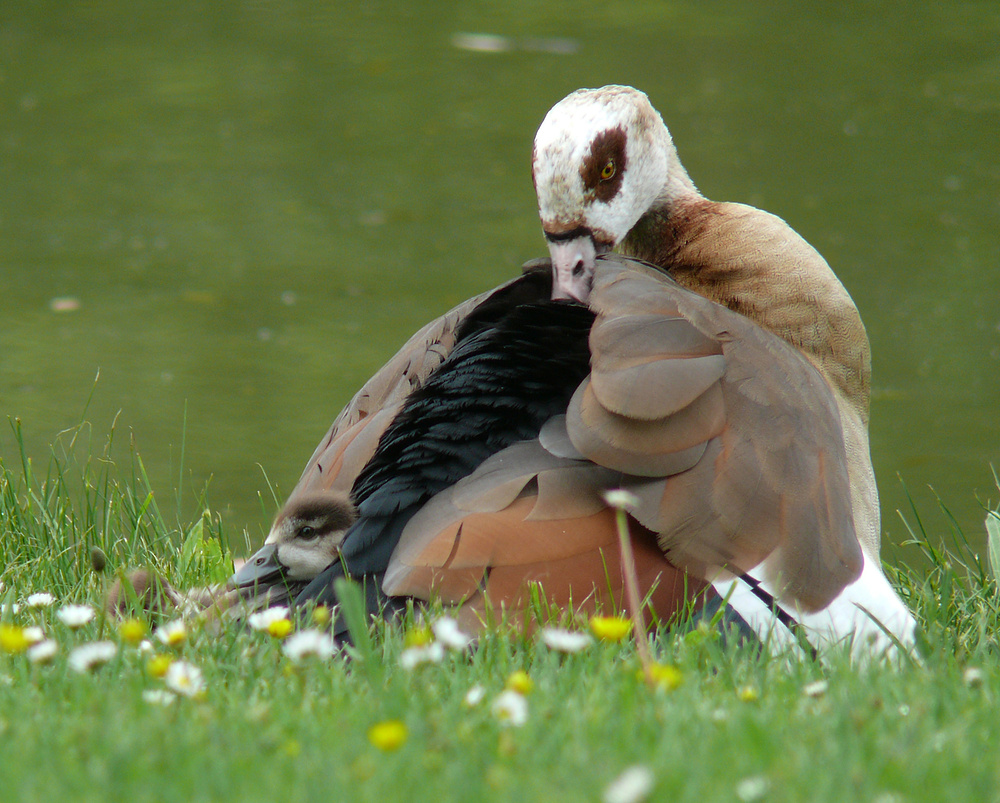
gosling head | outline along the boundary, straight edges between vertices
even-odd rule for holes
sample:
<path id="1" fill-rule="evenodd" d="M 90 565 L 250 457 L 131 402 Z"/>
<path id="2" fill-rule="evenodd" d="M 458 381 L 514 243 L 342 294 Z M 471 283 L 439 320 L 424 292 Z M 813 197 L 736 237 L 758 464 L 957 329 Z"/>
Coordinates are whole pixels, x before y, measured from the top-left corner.
<path id="1" fill-rule="evenodd" d="M 312 580 L 335 559 L 346 532 L 357 518 L 356 510 L 346 494 L 330 491 L 318 491 L 290 500 L 279 512 L 263 545 L 230 579 L 230 585 L 239 588 L 273 583 L 282 580 L 299 582 Z"/>
<path id="2" fill-rule="evenodd" d="M 581 89 L 567 96 L 549 111 L 536 133 L 532 161 L 533 178 L 542 226 L 553 262 L 553 298 L 574 298 L 585 303 L 590 293 L 596 256 L 617 247 L 644 214 L 654 207 L 667 205 L 684 196 L 698 194 L 679 161 L 668 130 L 644 93 L 626 86 L 606 86 L 599 89 Z"/>

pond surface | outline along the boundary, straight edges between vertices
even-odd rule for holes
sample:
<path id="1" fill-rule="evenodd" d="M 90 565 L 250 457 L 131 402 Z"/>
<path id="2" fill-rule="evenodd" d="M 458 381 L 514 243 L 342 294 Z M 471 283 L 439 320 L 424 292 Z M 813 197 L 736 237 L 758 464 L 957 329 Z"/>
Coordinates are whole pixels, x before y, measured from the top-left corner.
<path id="1" fill-rule="evenodd" d="M 908 506 L 898 477 L 903 477 L 930 529 L 944 536 L 948 526 L 927 486 L 932 486 L 972 538 L 982 540 L 983 501 L 998 497 L 989 464 L 1000 465 L 1000 12 L 997 1 L 910 4 L 761 2 L 579 3 L 570 17 L 562 3 L 286 2 L 40 2 L 4 0 L 0 28 L 0 415 L 20 418 L 29 452 L 42 461 L 59 432 L 87 418 L 96 453 L 115 424 L 119 447 L 133 436 L 162 505 L 193 517 L 204 486 L 231 533 L 260 540 L 274 510 L 265 475 L 284 497 L 342 403 L 417 327 L 463 299 L 516 274 L 522 261 L 544 254 L 528 167 L 533 133 L 548 108 L 576 87 L 625 82 L 645 90 L 670 127 L 686 168 L 708 198 L 752 203 L 782 216 L 823 253 L 855 298 L 868 327 L 874 352 L 873 449 L 888 542 L 905 537 L 895 509 Z M 0 429 L 0 456 L 16 461 L 17 442 L 6 423 Z"/>

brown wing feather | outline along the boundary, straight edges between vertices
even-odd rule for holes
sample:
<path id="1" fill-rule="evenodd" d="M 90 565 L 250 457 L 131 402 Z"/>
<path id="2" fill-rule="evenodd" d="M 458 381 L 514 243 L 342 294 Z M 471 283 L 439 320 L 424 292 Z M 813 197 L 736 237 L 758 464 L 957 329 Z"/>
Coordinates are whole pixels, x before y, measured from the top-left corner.
<path id="1" fill-rule="evenodd" d="M 573 410 L 578 410 L 579 419 L 572 415 L 570 420 L 575 424 L 582 424 L 585 429 L 598 433 L 600 438 L 615 448 L 648 454 L 660 454 L 679 451 L 704 443 L 721 432 L 725 422 L 725 408 L 722 390 L 719 382 L 713 382 L 704 392 L 687 402 L 674 413 L 654 419 L 617 414 L 602 405 L 592 383 L 585 382 L 577 392 L 577 398 L 572 401 Z M 573 435 L 579 438 L 588 437 L 574 428 Z M 679 375 L 673 378 L 679 382 L 683 377 Z M 676 472 L 664 470 L 663 474 Z"/>
<path id="2" fill-rule="evenodd" d="M 720 349 L 722 354 L 692 359 L 722 359 L 725 365 L 700 414 L 696 408 L 700 395 L 660 424 L 662 437 L 649 435 L 650 422 L 640 415 L 618 415 L 604 403 L 606 395 L 583 388 L 568 409 L 567 428 L 574 445 L 584 456 L 625 471 L 649 475 L 659 461 L 668 466 L 671 420 L 687 439 L 678 438 L 677 448 L 703 437 L 700 455 L 678 471 L 661 471 L 662 483 L 651 482 L 641 489 L 642 504 L 635 516 L 659 535 L 661 544 L 673 561 L 698 573 L 713 565 L 746 572 L 767 556 L 778 586 L 808 609 L 820 609 L 860 573 L 861 557 L 853 525 L 844 444 L 835 401 L 827 383 L 798 351 L 741 316 L 679 287 L 667 278 L 633 262 L 607 258 L 595 281 L 591 306 L 600 311 L 591 340 L 603 338 L 602 327 L 612 323 L 617 341 L 634 341 L 638 334 L 629 333 L 629 322 L 635 318 L 638 333 L 649 328 L 648 317 L 653 309 L 681 319 Z M 658 365 L 648 384 L 638 378 L 629 393 L 657 393 L 662 384 L 674 381 L 701 389 L 699 377 L 673 367 L 686 363 L 676 343 L 689 343 L 702 354 L 712 350 L 692 334 L 674 338 L 663 359 L 657 360 L 653 346 L 643 347 L 641 370 Z M 614 375 L 622 350 L 605 350 L 606 367 L 595 354 L 594 374 Z M 620 407 L 620 399 L 612 397 L 612 407 Z"/>
<path id="3" fill-rule="evenodd" d="M 464 605 L 481 615 L 485 609 L 519 611 L 528 603 L 532 586 L 539 583 L 546 599 L 554 605 L 589 613 L 625 609 L 624 585 L 614 513 L 606 508 L 591 515 L 570 519 L 535 521 L 527 518 L 537 501 L 529 494 L 500 512 L 468 515 L 423 541 L 419 549 L 397 548 L 382 586 L 387 594 L 415 596 L 422 599 L 438 598 L 447 604 Z M 658 617 L 665 620 L 674 615 L 690 596 L 704 588 L 705 583 L 691 578 L 666 560 L 652 533 L 632 521 L 631 534 L 641 592 L 644 596 L 652 590 L 651 604 Z"/>

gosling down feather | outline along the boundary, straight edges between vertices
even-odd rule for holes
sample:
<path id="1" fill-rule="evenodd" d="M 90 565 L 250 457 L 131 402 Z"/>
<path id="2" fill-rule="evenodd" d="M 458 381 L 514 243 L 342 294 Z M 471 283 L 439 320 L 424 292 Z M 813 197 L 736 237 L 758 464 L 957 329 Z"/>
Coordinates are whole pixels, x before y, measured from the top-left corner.
<path id="1" fill-rule="evenodd" d="M 227 583 L 181 590 L 173 587 L 164 577 L 148 569 L 137 569 L 115 580 L 109 588 L 105 601 L 105 611 L 120 617 L 143 614 L 160 620 L 173 615 L 198 615 L 210 620 L 244 620 L 255 612 L 266 608 L 287 605 L 325 568 L 336 558 L 345 533 L 356 518 L 356 512 L 347 494 L 329 490 L 302 494 L 285 506 L 276 519 L 265 545 L 231 577 Z"/>
<path id="2" fill-rule="evenodd" d="M 625 86 L 574 92 L 550 110 L 535 136 L 532 173 L 550 259 L 527 265 L 522 275 L 455 308 L 419 331 L 352 398 L 314 452 L 285 509 L 326 493 L 349 495 L 358 519 L 337 537 L 337 555 L 299 595 L 298 602 L 336 603 L 333 581 L 343 575 L 364 581 L 372 614 L 411 598 L 452 604 L 468 627 L 495 611 L 523 609 L 536 582 L 551 602 L 584 611 L 623 605 L 623 582 L 614 513 L 603 493 L 620 487 L 635 495 L 629 521 L 640 583 L 659 619 L 667 620 L 692 600 L 724 600 L 765 643 L 795 645 L 799 629 L 817 649 L 843 642 L 869 654 L 912 645 L 914 620 L 881 572 L 879 507 L 868 443 L 870 361 L 868 339 L 854 303 L 822 257 L 781 219 L 746 205 L 711 202 L 699 193 L 681 165 L 666 125 L 643 93 Z M 282 511 L 264 549 L 295 536 Z"/>

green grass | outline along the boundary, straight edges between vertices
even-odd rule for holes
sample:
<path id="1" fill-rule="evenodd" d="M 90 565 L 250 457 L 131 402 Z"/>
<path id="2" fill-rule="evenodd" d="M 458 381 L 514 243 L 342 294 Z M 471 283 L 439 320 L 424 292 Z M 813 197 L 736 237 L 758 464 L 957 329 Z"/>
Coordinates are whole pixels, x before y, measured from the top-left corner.
<path id="1" fill-rule="evenodd" d="M 218 579 L 230 569 L 221 525 L 211 513 L 178 525 L 166 522 L 134 451 L 122 465 L 111 461 L 111 437 L 93 451 L 80 429 L 61 438 L 43 472 L 28 462 L 0 468 L 0 576 L 5 624 L 40 625 L 61 647 L 47 666 L 0 650 L 0 800 L 232 800 L 599 801 L 607 785 L 629 765 L 646 765 L 656 778 L 651 800 L 976 801 L 1000 799 L 998 597 L 992 573 L 955 529 L 947 547 L 925 530 L 915 510 L 906 514 L 922 568 L 888 567 L 890 577 L 919 617 L 921 662 L 853 668 L 843 656 L 831 655 L 822 664 L 738 650 L 705 631 L 660 635 L 654 645 L 657 661 L 677 667 L 684 681 L 675 689 L 651 688 L 640 679 L 634 643 L 596 644 L 576 655 L 558 654 L 506 628 L 487 633 L 471 654 L 449 652 L 441 663 L 405 670 L 398 665 L 405 637 L 401 629 L 380 627 L 371 639 L 361 638 L 360 658 L 293 665 L 276 639 L 235 627 L 218 634 L 194 627 L 179 649 L 154 648 L 199 666 L 207 683 L 203 695 L 161 706 L 143 700 L 143 692 L 165 687 L 147 668 L 148 657 L 120 640 L 115 623 L 98 618 L 76 631 L 69 630 L 54 614 L 67 601 L 99 604 L 107 582 L 130 566 L 152 566 L 182 588 Z M 515 670 L 525 670 L 533 682 L 526 724 L 504 728 L 490 708 Z M 101 638 L 117 641 L 120 649 L 108 665 L 84 675 L 70 668 L 66 658 L 74 646 Z M 384 719 L 404 722 L 408 738 L 398 750 L 382 751 L 368 740 L 368 728 Z M 37 590 L 59 598 L 51 608 L 12 610 Z M 484 687 L 484 700 L 471 708 L 464 701 L 470 687 Z M 104 573 L 94 571 L 91 555 L 95 547 L 108 557 Z M 802 690 L 821 679 L 826 692 L 812 697 Z"/>

